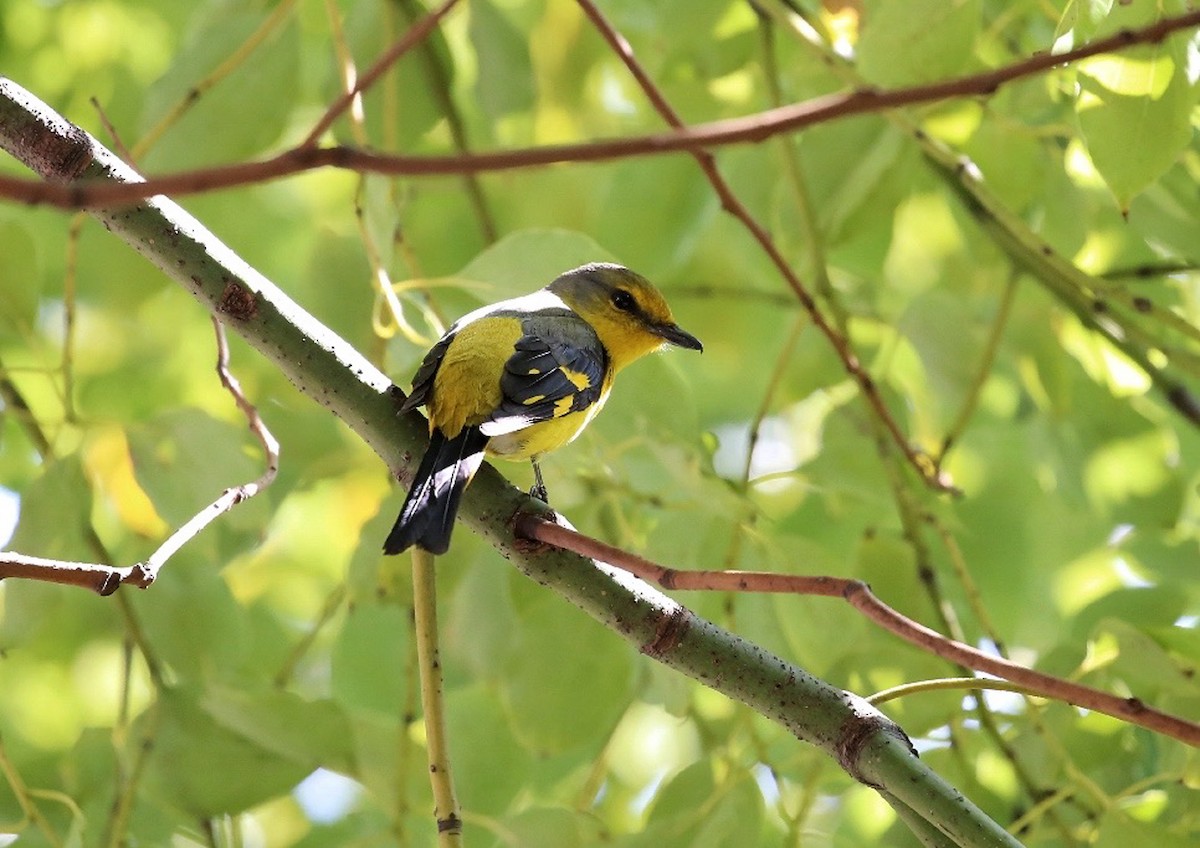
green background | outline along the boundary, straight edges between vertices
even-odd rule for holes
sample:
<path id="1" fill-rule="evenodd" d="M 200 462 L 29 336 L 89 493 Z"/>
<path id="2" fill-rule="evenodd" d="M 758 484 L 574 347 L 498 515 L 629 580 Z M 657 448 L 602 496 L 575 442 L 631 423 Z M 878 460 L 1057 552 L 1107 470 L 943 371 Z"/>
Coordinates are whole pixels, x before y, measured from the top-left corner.
<path id="1" fill-rule="evenodd" d="M 905 461 L 767 256 L 684 153 L 457 177 L 394 180 L 327 170 L 182 201 L 231 247 L 404 385 L 444 324 L 480 303 L 530 291 L 584 260 L 619 260 L 655 280 L 706 352 L 671 351 L 631 367 L 589 432 L 543 465 L 554 506 L 582 530 L 681 569 L 735 568 L 863 578 L 896 609 L 1027 664 L 1200 720 L 1197 433 L 1161 390 L 1200 383 L 1196 31 L 1016 81 L 991 94 L 821 123 L 798 134 L 715 150 L 717 168 L 851 344 L 911 442 L 942 461 L 962 496 L 933 493 Z M 20 833 L 19 845 L 433 845 L 411 627 L 408 563 L 377 554 L 402 496 L 367 446 L 236 339 L 232 368 L 283 447 L 278 482 L 206 531 L 170 562 L 152 588 L 102 599 L 76 589 L 9 580 L 0 585 L 0 833 Z M 438 567 L 452 753 L 471 846 L 757 846 L 916 844 L 878 796 L 777 726 L 643 657 L 461 529 Z M 193 300 L 97 225 L 53 210 L 0 203 L 0 485 L 20 500 L 13 550 L 41 556 L 134 563 L 223 490 L 260 474 L 260 451 L 215 376 L 210 320 Z M 300 142 L 338 92 L 345 56 L 362 71 L 426 9 L 415 2 L 5 2 L 0 8 L 0 70 L 152 174 L 265 156 Z M 886 89 L 940 81 L 1084 43 L 1185 10 L 1185 3 L 921 2 L 811 3 L 613 0 L 600 6 L 686 123 L 706 123 L 869 84 Z M 342 118 L 326 140 L 412 154 L 520 148 L 663 131 L 663 121 L 576 4 L 564 0 L 469 0 L 364 97 L 360 123 Z M 915 693 L 884 705 L 939 772 L 1029 845 L 1184 846 L 1200 838 L 1200 769 L 1192 749 L 1113 719 L 1012 694 Z M 836 684 L 862 694 L 960 672 L 899 642 L 833 599 L 682 593 L 689 607 Z M 957 184 L 932 150 L 972 159 L 981 179 Z M 1034 261 L 1042 243 L 1077 269 L 1075 277 Z M 379 296 L 381 273 L 397 287 L 404 328 Z M 527 487 L 527 467 L 500 469 Z M 27 174 L 0 156 L 0 173 Z"/>

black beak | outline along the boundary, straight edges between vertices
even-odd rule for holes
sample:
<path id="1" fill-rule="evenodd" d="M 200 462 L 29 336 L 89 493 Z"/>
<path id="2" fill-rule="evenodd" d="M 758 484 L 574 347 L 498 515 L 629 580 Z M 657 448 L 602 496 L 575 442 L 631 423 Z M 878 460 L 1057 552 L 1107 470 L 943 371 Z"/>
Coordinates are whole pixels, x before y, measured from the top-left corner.
<path id="1" fill-rule="evenodd" d="M 671 344 L 684 348 L 703 351 L 703 345 L 698 339 L 675 324 L 654 326 L 654 332 Z"/>

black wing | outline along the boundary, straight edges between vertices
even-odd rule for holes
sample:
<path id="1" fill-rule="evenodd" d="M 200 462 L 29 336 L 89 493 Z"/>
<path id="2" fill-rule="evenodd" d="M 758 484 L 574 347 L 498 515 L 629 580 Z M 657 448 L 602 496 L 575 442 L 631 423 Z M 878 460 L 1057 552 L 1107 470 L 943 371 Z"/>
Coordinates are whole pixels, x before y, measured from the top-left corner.
<path id="1" fill-rule="evenodd" d="M 432 388 L 435 376 L 447 349 L 455 334 L 455 328 L 451 328 L 427 353 L 413 378 L 413 386 L 412 390 L 401 407 L 400 412 L 405 413 L 425 404 Z"/>
<path id="2" fill-rule="evenodd" d="M 608 354 L 594 333 L 580 321 L 572 339 L 552 338 L 529 329 L 514 345 L 514 352 L 507 362 L 501 380 L 502 401 L 486 423 L 481 424 L 481 431 L 491 437 L 517 431 L 538 422 L 556 418 L 585 409 L 600 400 L 608 366 Z"/>

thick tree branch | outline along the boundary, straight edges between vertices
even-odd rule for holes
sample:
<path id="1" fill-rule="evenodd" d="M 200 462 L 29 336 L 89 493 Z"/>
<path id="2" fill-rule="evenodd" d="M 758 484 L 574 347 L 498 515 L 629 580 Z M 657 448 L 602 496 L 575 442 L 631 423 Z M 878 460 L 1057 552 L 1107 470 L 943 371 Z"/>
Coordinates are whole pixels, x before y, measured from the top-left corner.
<path id="1" fill-rule="evenodd" d="M 486 465 L 464 496 L 460 517 L 512 561 L 524 574 L 563 596 L 651 657 L 747 705 L 823 751 L 859 780 L 884 791 L 959 846 L 1018 846 L 1018 842 L 916 757 L 901 729 L 863 699 L 836 688 L 762 648 L 725 631 L 621 570 L 515 537 L 513 517 L 538 505 Z M 185 288 L 285 373 L 297 388 L 339 416 L 393 468 L 405 473 L 428 442 L 420 415 L 396 416 L 397 398 L 388 379 L 343 340 L 328 330 L 237 256 L 172 201 L 157 197 L 132 207 L 94 212 L 108 227 Z M 8 82 L 0 92 L 0 143 L 45 176 L 130 181 L 140 178 L 102 146 Z M 64 163 L 65 172 L 57 175 L 46 165 L 51 159 Z"/>
<path id="2" fill-rule="evenodd" d="M 671 132 L 577 144 L 436 156 L 385 155 L 341 146 L 319 148 L 305 144 L 268 159 L 174 173 L 131 183 L 96 182 L 70 185 L 49 184 L 0 175 L 0 197 L 31 204 L 46 204 L 68 209 L 113 206 L 160 194 L 180 196 L 268 181 L 324 167 L 394 175 L 427 176 L 499 171 L 569 162 L 597 162 L 643 155 L 658 155 L 756 142 L 830 120 L 954 98 L 991 95 L 1002 85 L 1096 55 L 1161 41 L 1170 34 L 1200 25 L 1200 11 L 1193 11 L 1134 30 L 1126 30 L 1061 54 L 1041 53 L 996 69 L 931 84 L 888 90 L 864 89 L 828 95 L 744 117 L 695 125 Z M 0 111 L 0 125 L 10 118 Z"/>

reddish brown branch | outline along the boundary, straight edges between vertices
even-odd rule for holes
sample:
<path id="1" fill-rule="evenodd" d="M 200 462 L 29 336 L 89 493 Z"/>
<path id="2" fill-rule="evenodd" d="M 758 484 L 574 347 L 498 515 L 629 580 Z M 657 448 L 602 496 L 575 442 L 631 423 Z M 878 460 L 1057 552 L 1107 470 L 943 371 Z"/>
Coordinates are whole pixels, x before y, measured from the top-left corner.
<path id="1" fill-rule="evenodd" d="M 102 595 L 109 595 L 124 582 L 132 579 L 133 568 L 122 569 L 98 564 L 55 560 L 25 555 L 10 551 L 0 552 L 0 579 L 14 577 L 88 588 Z"/>
<path id="2" fill-rule="evenodd" d="M 320 138 L 339 116 L 347 110 L 358 96 L 368 89 L 397 61 L 408 51 L 425 39 L 456 4 L 459 0 L 444 0 L 441 6 L 434 10 L 404 33 L 372 66 L 356 83 L 341 94 L 330 106 L 302 143 L 301 148 L 315 147 Z"/>
<path id="3" fill-rule="evenodd" d="M 530 514 L 520 514 L 516 526 L 517 534 L 612 565 L 668 589 L 766 592 L 841 597 L 875 623 L 912 644 L 949 661 L 1017 683 L 1040 696 L 1100 712 L 1169 736 L 1192 746 L 1200 747 L 1200 724 L 1152 708 L 1139 699 L 1121 697 L 1015 664 L 948 638 L 899 613 L 876 597 L 864 581 L 824 576 L 815 577 L 761 572 L 725 571 L 682 571 L 661 565 Z"/>
<path id="4" fill-rule="evenodd" d="M 85 182 L 67 186 L 42 183 L 0 175 L 0 197 L 31 204 L 46 204 L 64 208 L 104 207 L 125 204 L 157 194 L 178 196 L 262 182 L 327 166 L 389 175 L 428 176 L 498 171 L 569 162 L 594 162 L 644 155 L 657 155 L 752 142 L 840 118 L 958 97 L 990 95 L 1003 84 L 1082 59 L 1136 45 L 1159 42 L 1172 33 L 1200 25 L 1200 11 L 1194 11 L 1135 30 L 1123 30 L 1111 36 L 1061 54 L 1042 53 L 997 69 L 931 84 L 884 91 L 869 89 L 833 94 L 743 117 L 691 126 L 686 130 L 593 142 L 502 151 L 433 156 L 384 155 L 345 147 L 302 147 L 291 149 L 269 159 L 167 174 L 138 183 Z M 0 78 L 0 95 L 6 94 L 6 81 Z M 0 110 L 0 133 L 2 137 L 4 120 Z"/>

